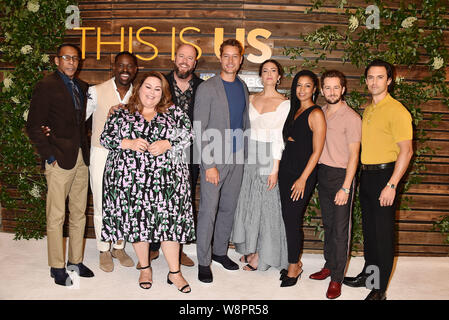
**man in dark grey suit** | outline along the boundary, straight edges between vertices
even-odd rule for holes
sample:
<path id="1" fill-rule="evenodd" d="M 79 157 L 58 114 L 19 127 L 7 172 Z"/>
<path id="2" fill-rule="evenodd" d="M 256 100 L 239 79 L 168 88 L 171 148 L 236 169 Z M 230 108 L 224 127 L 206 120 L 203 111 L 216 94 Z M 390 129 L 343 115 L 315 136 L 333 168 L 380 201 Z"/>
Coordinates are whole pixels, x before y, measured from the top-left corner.
<path id="1" fill-rule="evenodd" d="M 197 146 L 201 148 L 201 161 L 200 170 L 201 186 L 197 228 L 197 254 L 199 265 L 198 277 L 200 281 L 208 283 L 213 281 L 210 265 L 213 260 L 223 265 L 227 270 L 236 270 L 240 267 L 228 258 L 227 251 L 243 174 L 243 165 L 246 154 L 244 139 L 244 133 L 250 126 L 248 110 L 248 90 L 246 84 L 236 75 L 243 61 L 243 47 L 237 39 L 228 39 L 220 46 L 220 60 L 222 69 L 219 75 L 213 77 L 204 82 L 199 86 L 195 97 L 194 116 L 197 135 Z"/>

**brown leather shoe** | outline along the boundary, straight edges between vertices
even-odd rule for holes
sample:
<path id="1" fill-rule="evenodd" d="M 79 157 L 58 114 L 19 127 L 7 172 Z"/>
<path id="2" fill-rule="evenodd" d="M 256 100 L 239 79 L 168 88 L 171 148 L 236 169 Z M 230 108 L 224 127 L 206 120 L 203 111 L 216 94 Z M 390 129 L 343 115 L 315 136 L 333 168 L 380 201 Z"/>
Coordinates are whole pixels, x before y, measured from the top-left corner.
<path id="1" fill-rule="evenodd" d="M 154 250 L 156 251 L 150 250 L 149 253 L 150 263 L 152 260 L 156 260 L 159 256 L 159 250 Z M 140 270 L 141 268 L 140 262 L 138 262 L 136 268 L 136 269 Z"/>
<path id="2" fill-rule="evenodd" d="M 114 266 L 111 253 L 110 251 L 106 251 L 104 252 L 100 252 L 99 261 L 99 263 L 100 269 L 104 271 L 105 272 L 112 272 L 114 268 Z"/>
<path id="3" fill-rule="evenodd" d="M 130 267 L 134 266 L 134 262 L 133 261 L 125 251 L 124 249 L 113 249 L 111 253 L 112 257 L 118 259 L 121 265 L 126 267 Z"/>
<path id="4" fill-rule="evenodd" d="M 329 284 L 328 291 L 327 289 L 326 297 L 329 299 L 333 299 L 338 298 L 341 294 L 341 283 L 335 281 L 331 281 Z"/>
<path id="5" fill-rule="evenodd" d="M 330 276 L 331 272 L 330 270 L 326 268 L 322 268 L 321 271 L 314 273 L 309 276 L 310 279 L 319 280 L 323 280 Z"/>
<path id="6" fill-rule="evenodd" d="M 385 291 L 384 291 L 373 289 L 365 299 L 366 300 L 386 300 L 386 295 Z"/>
<path id="7" fill-rule="evenodd" d="M 181 265 L 187 266 L 190 267 L 194 266 L 194 261 L 191 259 L 182 251 L 180 257 L 180 261 Z"/>

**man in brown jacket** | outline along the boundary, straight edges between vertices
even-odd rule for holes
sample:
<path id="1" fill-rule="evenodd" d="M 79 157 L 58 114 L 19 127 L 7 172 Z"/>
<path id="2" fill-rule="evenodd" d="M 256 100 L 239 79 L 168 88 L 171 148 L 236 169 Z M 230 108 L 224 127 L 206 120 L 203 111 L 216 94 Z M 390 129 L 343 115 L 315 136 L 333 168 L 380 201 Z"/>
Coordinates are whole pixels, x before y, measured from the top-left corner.
<path id="1" fill-rule="evenodd" d="M 67 269 L 76 271 L 81 277 L 94 277 L 93 272 L 82 263 L 83 257 L 83 241 L 86 219 L 85 213 L 87 201 L 89 153 L 85 125 L 85 116 L 88 84 L 74 77 L 81 57 L 79 47 L 69 44 L 62 44 L 57 51 L 57 55 L 54 60 L 58 70 L 50 74 L 37 83 L 32 97 L 26 129 L 31 140 L 44 162 L 48 190 L 46 208 L 47 228 L 48 261 L 50 268 L 50 275 L 55 279 L 55 283 L 61 285 L 73 285 L 66 270 L 63 243 L 63 226 L 65 218 L 65 200 L 69 196 L 69 240 Z M 47 137 L 42 131 L 41 126 L 49 126 L 53 133 Z"/>

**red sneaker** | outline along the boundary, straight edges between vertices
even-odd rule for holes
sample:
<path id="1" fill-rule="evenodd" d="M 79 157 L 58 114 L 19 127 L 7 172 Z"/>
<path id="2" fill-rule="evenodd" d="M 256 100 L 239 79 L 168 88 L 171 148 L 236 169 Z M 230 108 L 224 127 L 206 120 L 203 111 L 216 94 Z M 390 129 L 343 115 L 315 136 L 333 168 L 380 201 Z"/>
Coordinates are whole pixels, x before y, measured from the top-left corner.
<path id="1" fill-rule="evenodd" d="M 323 280 L 330 276 L 330 270 L 326 268 L 323 268 L 321 271 L 314 273 L 309 276 L 310 279 L 319 280 Z"/>

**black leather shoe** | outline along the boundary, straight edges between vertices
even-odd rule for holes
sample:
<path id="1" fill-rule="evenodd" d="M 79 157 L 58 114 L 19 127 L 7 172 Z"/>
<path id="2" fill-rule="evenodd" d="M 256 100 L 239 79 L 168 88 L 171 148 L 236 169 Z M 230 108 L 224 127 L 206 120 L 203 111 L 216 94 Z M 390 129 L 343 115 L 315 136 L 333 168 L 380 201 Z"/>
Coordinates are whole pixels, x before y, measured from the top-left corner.
<path id="1" fill-rule="evenodd" d="M 378 289 L 373 289 L 365 299 L 366 300 L 386 300 L 386 295 L 385 291 L 377 290 Z"/>
<path id="2" fill-rule="evenodd" d="M 55 283 L 59 285 L 66 286 L 72 286 L 73 284 L 72 280 L 67 272 L 65 268 L 50 268 L 50 274 L 52 278 L 54 278 Z"/>
<path id="3" fill-rule="evenodd" d="M 80 277 L 88 277 L 86 278 L 94 277 L 94 273 L 87 267 L 82 263 L 74 264 L 67 262 L 67 268 L 69 271 L 73 271 L 77 273 Z"/>
<path id="4" fill-rule="evenodd" d="M 203 266 L 199 265 L 198 268 L 198 279 L 202 282 L 207 283 L 211 283 L 213 280 L 213 276 L 211 271 L 210 266 Z"/>
<path id="5" fill-rule="evenodd" d="M 239 270 L 239 268 L 238 264 L 232 261 L 227 255 L 221 256 L 216 255 L 212 254 L 212 260 L 222 264 L 223 267 L 228 270 Z"/>
<path id="6" fill-rule="evenodd" d="M 366 281 L 368 277 L 369 276 L 364 273 L 363 272 L 361 273 L 355 277 L 344 277 L 343 284 L 344 284 L 351 287 L 366 287 Z"/>

